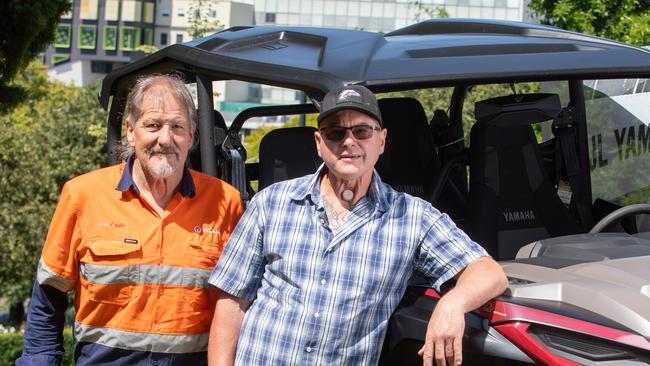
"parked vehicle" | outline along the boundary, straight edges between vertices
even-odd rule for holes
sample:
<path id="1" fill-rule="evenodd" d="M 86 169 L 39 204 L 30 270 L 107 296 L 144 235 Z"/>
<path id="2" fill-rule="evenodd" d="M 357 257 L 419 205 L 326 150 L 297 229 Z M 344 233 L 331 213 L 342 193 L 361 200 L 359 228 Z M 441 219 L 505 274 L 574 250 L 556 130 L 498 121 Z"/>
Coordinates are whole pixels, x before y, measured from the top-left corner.
<path id="1" fill-rule="evenodd" d="M 650 236 L 647 215 L 650 211 L 650 85 L 650 51 L 613 41 L 545 26 L 503 21 L 440 19 L 426 21 L 385 34 L 339 29 L 267 26 L 235 27 L 195 41 L 173 45 L 112 72 L 104 79 L 99 102 L 110 111 L 108 130 L 109 147 L 120 141 L 125 96 L 135 77 L 148 73 L 179 72 L 196 85 L 199 114 L 199 147 L 191 158 L 193 167 L 231 182 L 247 201 L 259 189 L 281 180 L 313 172 L 319 163 L 314 147 L 312 127 L 278 128 L 261 141 L 258 163 L 246 163 L 247 152 L 240 135 L 245 121 L 254 117 L 312 114 L 326 92 L 346 84 L 363 84 L 378 95 L 389 140 L 377 168 L 383 180 L 395 188 L 419 196 L 450 215 L 457 224 L 501 262 L 511 282 L 506 293 L 466 316 L 465 364 L 488 365 L 638 365 L 650 363 Z M 416 277 L 391 320 L 382 355 L 382 365 L 422 364 L 416 353 L 421 346 L 429 317 L 441 293 L 419 285 Z M 214 107 L 212 82 L 236 80 L 305 92 L 310 104 L 251 107 L 240 112 L 229 126 Z"/>

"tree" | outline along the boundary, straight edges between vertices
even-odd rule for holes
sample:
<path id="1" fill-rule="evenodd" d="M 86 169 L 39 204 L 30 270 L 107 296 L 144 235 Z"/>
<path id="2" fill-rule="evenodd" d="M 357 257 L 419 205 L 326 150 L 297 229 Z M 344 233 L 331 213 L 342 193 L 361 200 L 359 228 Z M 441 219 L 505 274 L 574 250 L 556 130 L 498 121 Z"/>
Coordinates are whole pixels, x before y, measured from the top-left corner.
<path id="1" fill-rule="evenodd" d="M 420 21 L 425 19 L 434 18 L 449 18 L 449 14 L 445 8 L 440 6 L 425 5 L 422 1 L 418 0 L 413 2 L 413 4 L 416 8 L 415 21 Z"/>
<path id="2" fill-rule="evenodd" d="M 194 39 L 200 38 L 210 33 L 215 31 L 223 27 L 218 20 L 209 20 L 212 18 L 211 13 L 216 10 L 217 0 L 194 0 L 190 6 L 189 11 L 189 22 L 190 26 L 187 31 L 191 38 Z"/>
<path id="3" fill-rule="evenodd" d="M 581 32 L 617 40 L 637 45 L 650 45 L 650 2 L 645 0 L 533 0 L 529 6 L 542 23 L 573 31 Z"/>
<path id="4" fill-rule="evenodd" d="M 105 125 L 106 115 L 97 102 L 97 90 L 67 86 L 60 82 L 48 82 L 45 67 L 41 64 L 33 61 L 23 72 L 18 74 L 10 86 L 25 89 L 25 101 L 14 107 L 11 112 L 0 116 L 0 207 L 0 294 L 12 304 L 19 304 L 29 296 L 41 248 L 63 183 L 75 175 L 97 168 L 105 161 Z"/>
<path id="5" fill-rule="evenodd" d="M 29 1 L 13 0 L 2 0 L 0 4 L 0 14 L 2 14 L 2 22 L 0 22 L 0 114 L 13 105 L 17 104 L 25 94 L 24 90 L 17 86 L 9 86 L 10 81 L 15 77 L 17 73 L 39 54 L 47 45 L 53 41 L 55 28 L 61 16 L 71 8 L 71 0 L 33 0 Z"/>

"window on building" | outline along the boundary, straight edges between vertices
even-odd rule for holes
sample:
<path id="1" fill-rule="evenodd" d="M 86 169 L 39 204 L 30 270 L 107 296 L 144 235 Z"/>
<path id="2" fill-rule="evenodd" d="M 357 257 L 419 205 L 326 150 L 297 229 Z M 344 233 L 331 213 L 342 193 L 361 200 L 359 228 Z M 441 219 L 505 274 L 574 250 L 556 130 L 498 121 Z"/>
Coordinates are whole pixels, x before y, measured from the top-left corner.
<path id="1" fill-rule="evenodd" d="M 143 44 L 148 45 L 153 45 L 153 30 L 149 28 L 145 28 L 144 31 L 144 40 Z"/>
<path id="2" fill-rule="evenodd" d="M 276 13 L 266 13 L 265 16 L 265 22 L 268 23 L 275 23 L 276 21 Z"/>
<path id="3" fill-rule="evenodd" d="M 182 43 L 183 41 L 183 34 L 180 33 L 176 35 L 176 43 Z"/>
<path id="4" fill-rule="evenodd" d="M 108 21 L 118 21 L 119 19 L 119 4 L 120 4 L 119 0 L 106 0 L 105 5 L 105 10 L 104 19 Z"/>
<path id="5" fill-rule="evenodd" d="M 95 25 L 83 24 L 79 26 L 78 37 L 78 48 L 83 49 L 95 49 L 96 45 L 96 35 L 97 31 Z"/>
<path id="6" fill-rule="evenodd" d="M 91 72 L 94 73 L 107 74 L 111 72 L 112 70 L 112 63 L 110 62 L 95 61 L 91 61 Z"/>
<path id="7" fill-rule="evenodd" d="M 168 43 L 168 34 L 166 33 L 160 33 L 160 44 L 163 45 L 167 45 Z"/>
<path id="8" fill-rule="evenodd" d="M 66 54 L 53 54 L 51 58 L 51 62 L 53 65 L 57 65 L 70 60 L 70 55 Z"/>
<path id="9" fill-rule="evenodd" d="M 115 26 L 105 26 L 104 29 L 103 44 L 103 48 L 106 50 L 116 50 L 117 48 L 117 27 Z"/>
<path id="10" fill-rule="evenodd" d="M 153 23 L 154 21 L 154 3 L 149 2 L 145 2 L 144 4 L 143 2 L 143 21 L 146 23 Z"/>
<path id="11" fill-rule="evenodd" d="M 250 101 L 260 101 L 262 97 L 262 95 L 261 86 L 258 84 L 249 84 L 249 93 L 248 91 Z"/>
<path id="12" fill-rule="evenodd" d="M 134 0 L 122 0 L 122 13 L 121 17 L 123 21 L 139 22 L 142 21 L 142 2 Z"/>
<path id="13" fill-rule="evenodd" d="M 185 15 L 185 9 L 183 8 L 179 8 L 178 11 L 177 15 L 180 17 L 184 17 Z"/>
<path id="14" fill-rule="evenodd" d="M 120 49 L 128 51 L 136 49 L 140 44 L 140 29 L 135 27 L 121 27 L 120 31 Z"/>
<path id="15" fill-rule="evenodd" d="M 54 46 L 57 48 L 70 48 L 71 40 L 71 24 L 59 24 L 57 27 L 55 37 Z"/>
<path id="16" fill-rule="evenodd" d="M 79 15 L 80 19 L 85 20 L 97 20 L 98 18 L 99 0 L 80 0 Z"/>
<path id="17" fill-rule="evenodd" d="M 217 16 L 217 11 L 215 10 L 210 9 L 209 12 L 209 16 L 212 18 L 216 18 Z"/>

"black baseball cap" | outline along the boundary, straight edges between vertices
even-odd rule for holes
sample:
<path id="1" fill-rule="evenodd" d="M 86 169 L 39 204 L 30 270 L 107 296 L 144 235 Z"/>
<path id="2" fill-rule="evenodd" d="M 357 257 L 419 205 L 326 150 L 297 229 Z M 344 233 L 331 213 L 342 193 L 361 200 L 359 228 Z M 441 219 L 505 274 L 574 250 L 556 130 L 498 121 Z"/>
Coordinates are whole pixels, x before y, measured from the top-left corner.
<path id="1" fill-rule="evenodd" d="M 375 119 L 382 125 L 381 115 L 376 98 L 372 92 L 363 86 L 359 85 L 350 85 L 328 92 L 325 96 L 320 106 L 320 113 L 317 119 L 318 125 L 328 116 L 340 110 L 349 109 L 353 109 L 366 114 Z"/>

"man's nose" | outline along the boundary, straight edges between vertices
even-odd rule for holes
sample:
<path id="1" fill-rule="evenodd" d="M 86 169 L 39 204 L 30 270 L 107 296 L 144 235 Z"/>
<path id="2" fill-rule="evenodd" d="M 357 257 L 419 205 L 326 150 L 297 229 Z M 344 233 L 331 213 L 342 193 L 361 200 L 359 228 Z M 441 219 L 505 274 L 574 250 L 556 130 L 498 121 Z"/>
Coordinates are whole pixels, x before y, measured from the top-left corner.
<path id="1" fill-rule="evenodd" d="M 158 139 L 158 143 L 163 146 L 169 146 L 172 144 L 173 140 L 173 132 L 171 126 L 170 126 L 166 124 L 162 126 L 162 127 L 159 131 Z"/>
<path id="2" fill-rule="evenodd" d="M 352 132 L 353 131 L 349 129 L 345 131 L 345 134 L 342 141 L 343 145 L 349 145 L 354 144 L 357 142 Z"/>

